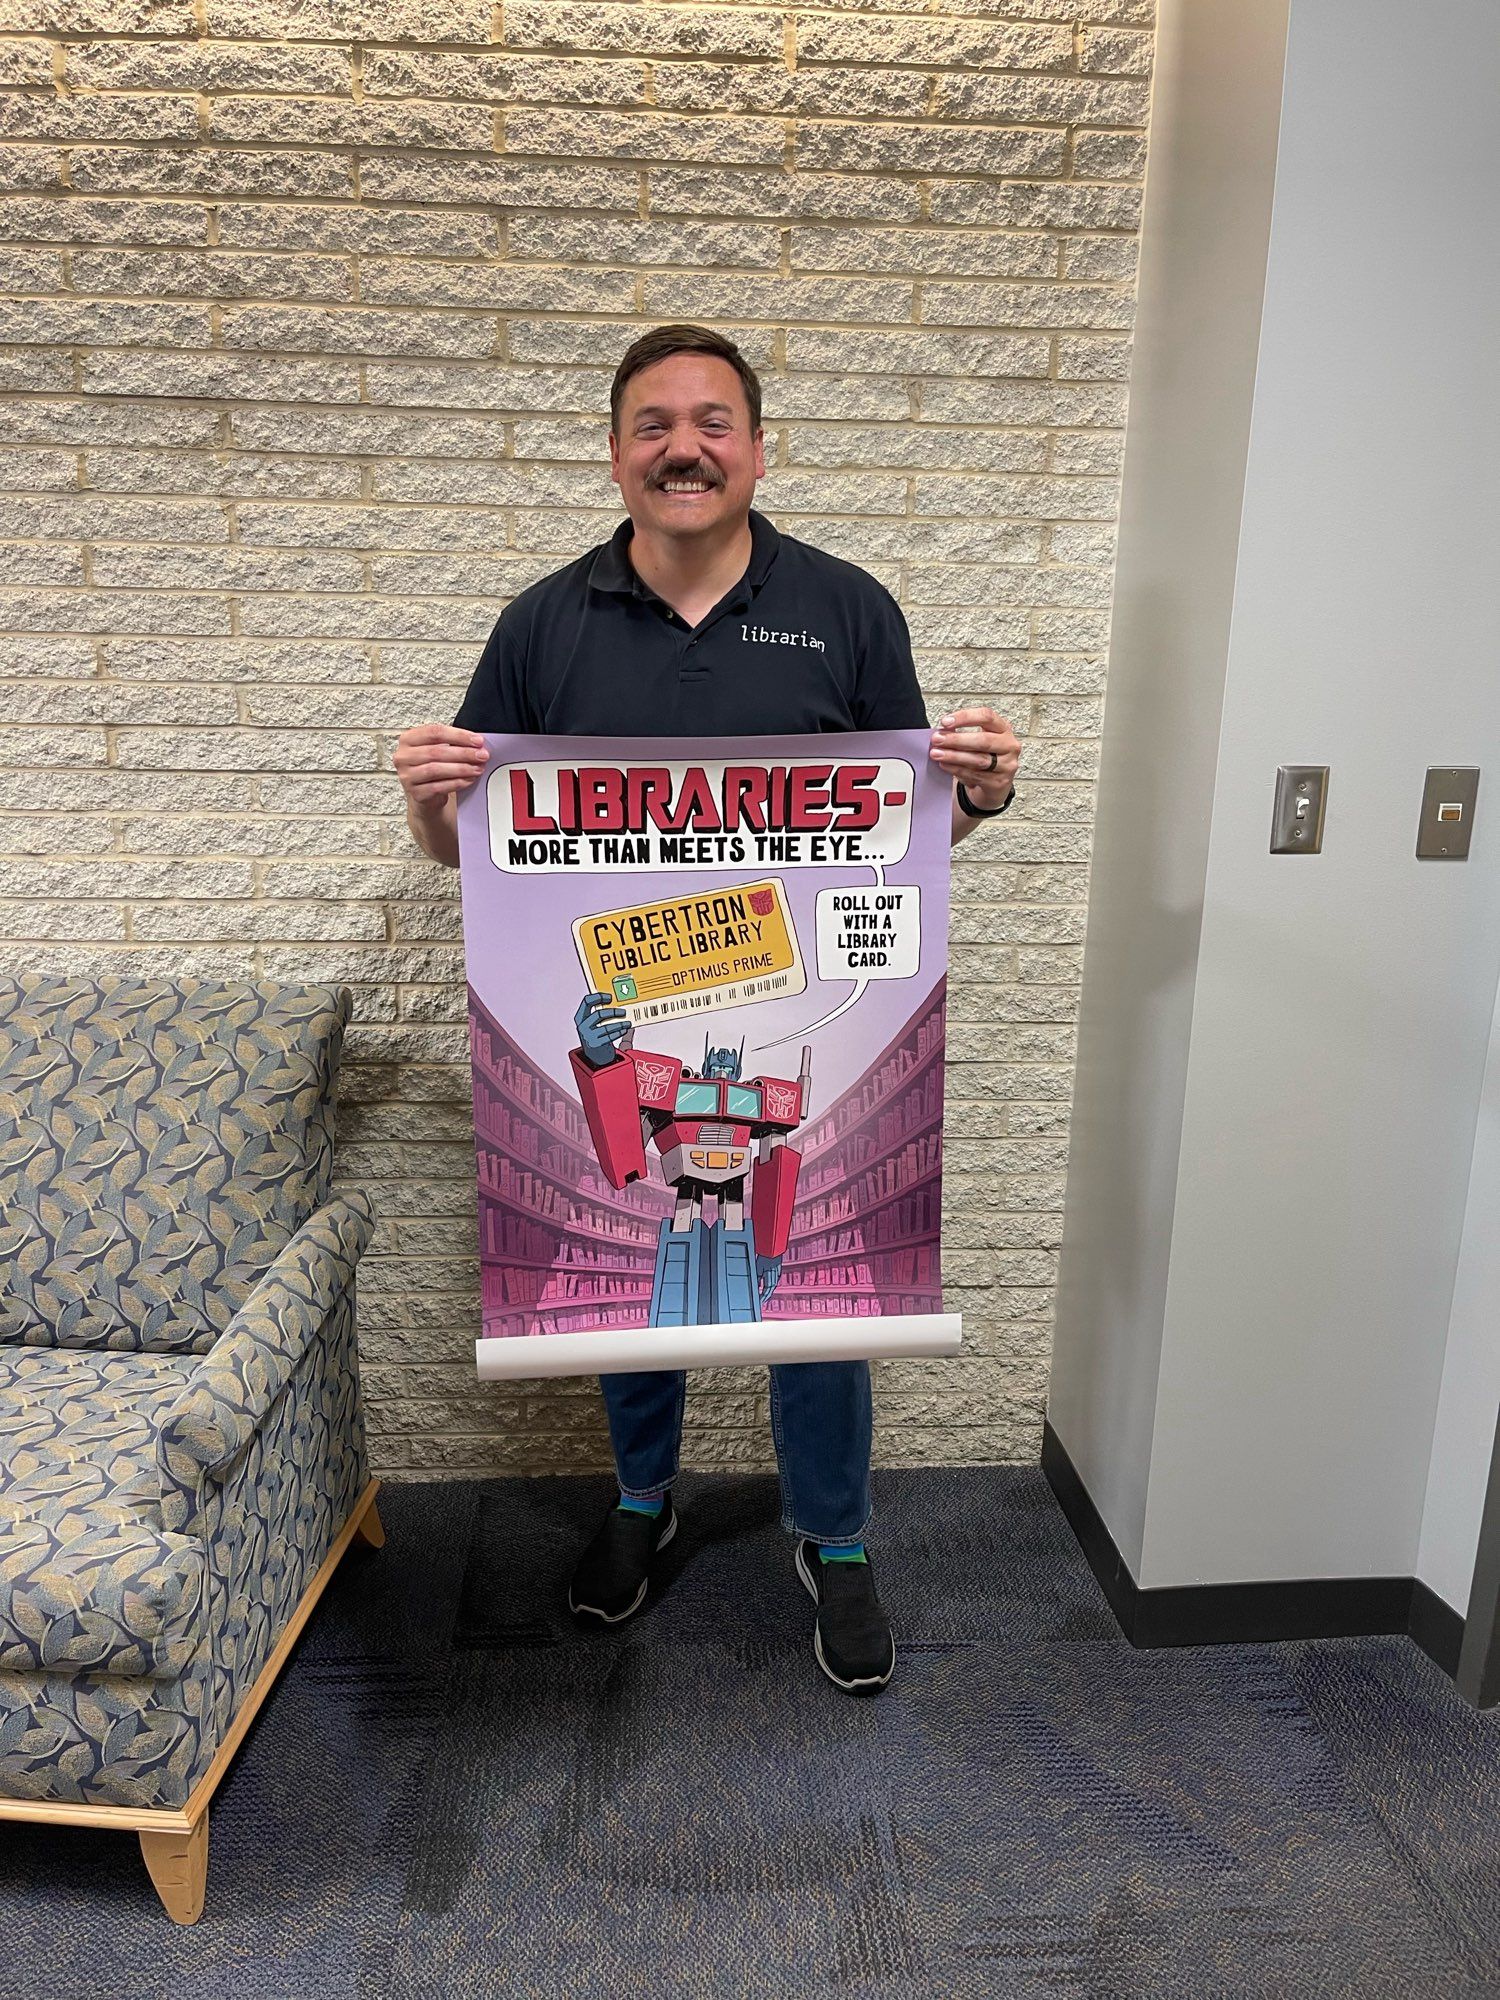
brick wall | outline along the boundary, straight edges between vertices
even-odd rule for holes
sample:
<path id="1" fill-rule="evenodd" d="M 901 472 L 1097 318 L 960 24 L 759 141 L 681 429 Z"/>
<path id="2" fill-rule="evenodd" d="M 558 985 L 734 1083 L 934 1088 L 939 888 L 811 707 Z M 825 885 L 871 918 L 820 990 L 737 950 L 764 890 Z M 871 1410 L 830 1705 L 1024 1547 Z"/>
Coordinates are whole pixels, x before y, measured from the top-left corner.
<path id="1" fill-rule="evenodd" d="M 765 375 L 769 473 L 759 503 L 788 530 L 871 568 L 904 603 L 933 710 L 966 695 L 1001 707 L 1027 743 L 1018 806 L 967 844 L 956 867 L 946 1261 L 969 1346 L 957 1362 L 886 1364 L 878 1381 L 879 1457 L 889 1464 L 1030 1458 L 1038 1443 L 1058 1239 L 1151 51 L 1149 0 L 966 0 L 814 10 L 555 0 L 0 0 L 0 320 L 0 802 L 7 811 L 0 925 L 4 966 L 336 979 L 357 995 L 344 1092 L 342 1175 L 373 1190 L 383 1219 L 361 1279 L 361 1337 L 376 1453 L 383 1471 L 594 1468 L 608 1459 L 593 1385 L 476 1388 L 473 1184 L 456 880 L 411 847 L 389 761 L 395 731 L 450 714 L 501 604 L 613 528 L 603 441 L 611 365 L 642 324 L 688 316 L 727 326 Z M 691 1456 L 698 1464 L 768 1464 L 763 1376 L 707 1375 L 691 1399 Z"/>

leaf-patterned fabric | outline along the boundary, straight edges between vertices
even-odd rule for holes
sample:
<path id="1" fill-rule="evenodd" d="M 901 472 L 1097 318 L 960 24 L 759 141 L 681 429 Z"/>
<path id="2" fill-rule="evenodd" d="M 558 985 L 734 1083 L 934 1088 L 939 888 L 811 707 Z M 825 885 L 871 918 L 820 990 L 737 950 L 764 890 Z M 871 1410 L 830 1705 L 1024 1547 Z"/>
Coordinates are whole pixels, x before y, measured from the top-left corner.
<path id="1" fill-rule="evenodd" d="M 348 1014 L 348 995 L 334 989 L 199 982 L 38 979 L 0 984 L 0 1343 L 158 1352 L 207 1352 L 273 1258 L 328 1193 L 333 1151 L 332 1085 Z"/>
<path id="2" fill-rule="evenodd" d="M 11 1104 L 24 1101 L 31 1129 L 14 1151 L 15 1122 L 1 1127 L 0 1217 L 12 1228 L 15 1178 L 28 1191 L 24 1217 L 45 1216 L 32 1164 L 57 1152 L 59 1174 L 88 1188 L 89 1214 L 128 1214 L 97 1145 L 110 1118 L 131 1130 L 115 1159 L 142 1162 L 161 1201 L 171 1150 L 146 1158 L 142 1104 L 183 1132 L 213 1130 L 229 1172 L 184 1196 L 184 1214 L 228 1234 L 216 1276 L 202 1293 L 205 1325 L 222 1330 L 205 1353 L 144 1351 L 118 1334 L 111 1315 L 142 1296 L 111 1274 L 107 1312 L 90 1312 L 84 1253 L 70 1246 L 83 1307 L 56 1342 L 0 1345 L 0 1796 L 106 1804 L 181 1807 L 204 1772 L 368 1479 L 354 1332 L 354 1271 L 374 1223 L 363 1195 L 325 1201 L 332 1147 L 332 1087 L 349 996 L 329 991 L 185 985 L 177 996 L 194 1026 L 175 1037 L 163 984 L 52 982 L 0 992 Z M 140 1082 L 139 1047 L 150 1050 L 157 1090 L 100 1110 L 102 1092 Z M 65 1051 L 66 1090 L 53 1090 L 25 1047 Z M 284 1090 L 296 1139 L 283 1147 L 263 1116 Z M 226 1077 L 241 1077 L 251 1110 L 235 1121 Z M 257 1248 L 233 1245 L 251 1213 L 262 1229 Z M 96 1136 L 69 1158 L 68 1122 Z M 174 1070 L 167 1049 L 196 1046 L 201 1053 Z M 101 1336 L 89 1350 L 75 1344 L 85 1326 Z M 287 1167 L 286 1186 L 273 1184 L 272 1160 Z M 275 1024 L 263 1035 L 255 1007 Z M 96 1057 L 113 1036 L 115 1058 Z"/>
<path id="3" fill-rule="evenodd" d="M 121 1673 L 154 1675 L 179 1672 L 198 1637 L 204 1571 L 202 1545 L 162 1530 L 157 1416 L 199 1365 L 190 1357 L 0 1348 L 0 1671 L 82 1665 Z"/>

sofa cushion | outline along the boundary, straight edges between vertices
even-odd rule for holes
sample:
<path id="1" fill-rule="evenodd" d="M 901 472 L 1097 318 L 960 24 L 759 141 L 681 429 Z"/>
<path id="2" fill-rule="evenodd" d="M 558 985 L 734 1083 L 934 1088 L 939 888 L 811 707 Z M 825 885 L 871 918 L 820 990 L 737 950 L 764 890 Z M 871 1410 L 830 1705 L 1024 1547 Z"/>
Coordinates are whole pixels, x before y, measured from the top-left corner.
<path id="1" fill-rule="evenodd" d="M 329 988 L 109 979 L 92 982 L 39 978 L 0 985 L 0 1343 L 157 1352 L 207 1352 L 273 1258 L 327 1194 L 332 1162 L 334 1078 L 348 1009 L 348 994 Z"/>
<path id="2" fill-rule="evenodd" d="M 0 1346 L 0 1671 L 91 1670 L 119 1675 L 168 1676 L 181 1671 L 200 1637 L 205 1553 L 196 1539 L 162 1531 L 156 1417 L 179 1393 L 196 1365 L 192 1357 Z"/>

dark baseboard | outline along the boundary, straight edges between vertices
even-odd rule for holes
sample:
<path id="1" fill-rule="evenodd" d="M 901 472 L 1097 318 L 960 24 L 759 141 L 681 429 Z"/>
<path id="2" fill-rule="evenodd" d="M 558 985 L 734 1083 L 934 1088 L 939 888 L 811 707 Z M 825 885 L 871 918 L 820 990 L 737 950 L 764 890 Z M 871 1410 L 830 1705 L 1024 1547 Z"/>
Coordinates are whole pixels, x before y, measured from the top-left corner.
<path id="1" fill-rule="evenodd" d="M 1464 1618 L 1424 1582 L 1414 1579 L 1408 1632 L 1415 1642 L 1450 1677 L 1456 1676 L 1465 1630 Z"/>
<path id="2" fill-rule="evenodd" d="M 1409 1577 L 1316 1579 L 1140 1589 L 1061 1441 L 1049 1423 L 1044 1426 L 1041 1467 L 1126 1637 L 1139 1648 L 1401 1634 L 1410 1636 L 1450 1677 L 1456 1673 L 1463 1632 L 1463 1619 L 1424 1584 Z"/>

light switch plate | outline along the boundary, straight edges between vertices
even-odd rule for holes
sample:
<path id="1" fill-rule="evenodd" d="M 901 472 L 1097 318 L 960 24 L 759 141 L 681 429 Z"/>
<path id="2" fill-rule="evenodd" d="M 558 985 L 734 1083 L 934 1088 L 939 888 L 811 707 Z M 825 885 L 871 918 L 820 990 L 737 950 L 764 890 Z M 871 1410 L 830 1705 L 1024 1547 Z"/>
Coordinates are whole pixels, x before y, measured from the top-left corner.
<path id="1" fill-rule="evenodd" d="M 1426 774 L 1415 854 L 1419 858 L 1466 859 L 1468 855 L 1480 773 L 1478 767 L 1429 767 Z"/>
<path id="2" fill-rule="evenodd" d="M 1278 769 L 1270 849 L 1273 854 L 1294 854 L 1317 853 L 1321 851 L 1328 784 L 1329 767 L 1289 765 Z"/>

